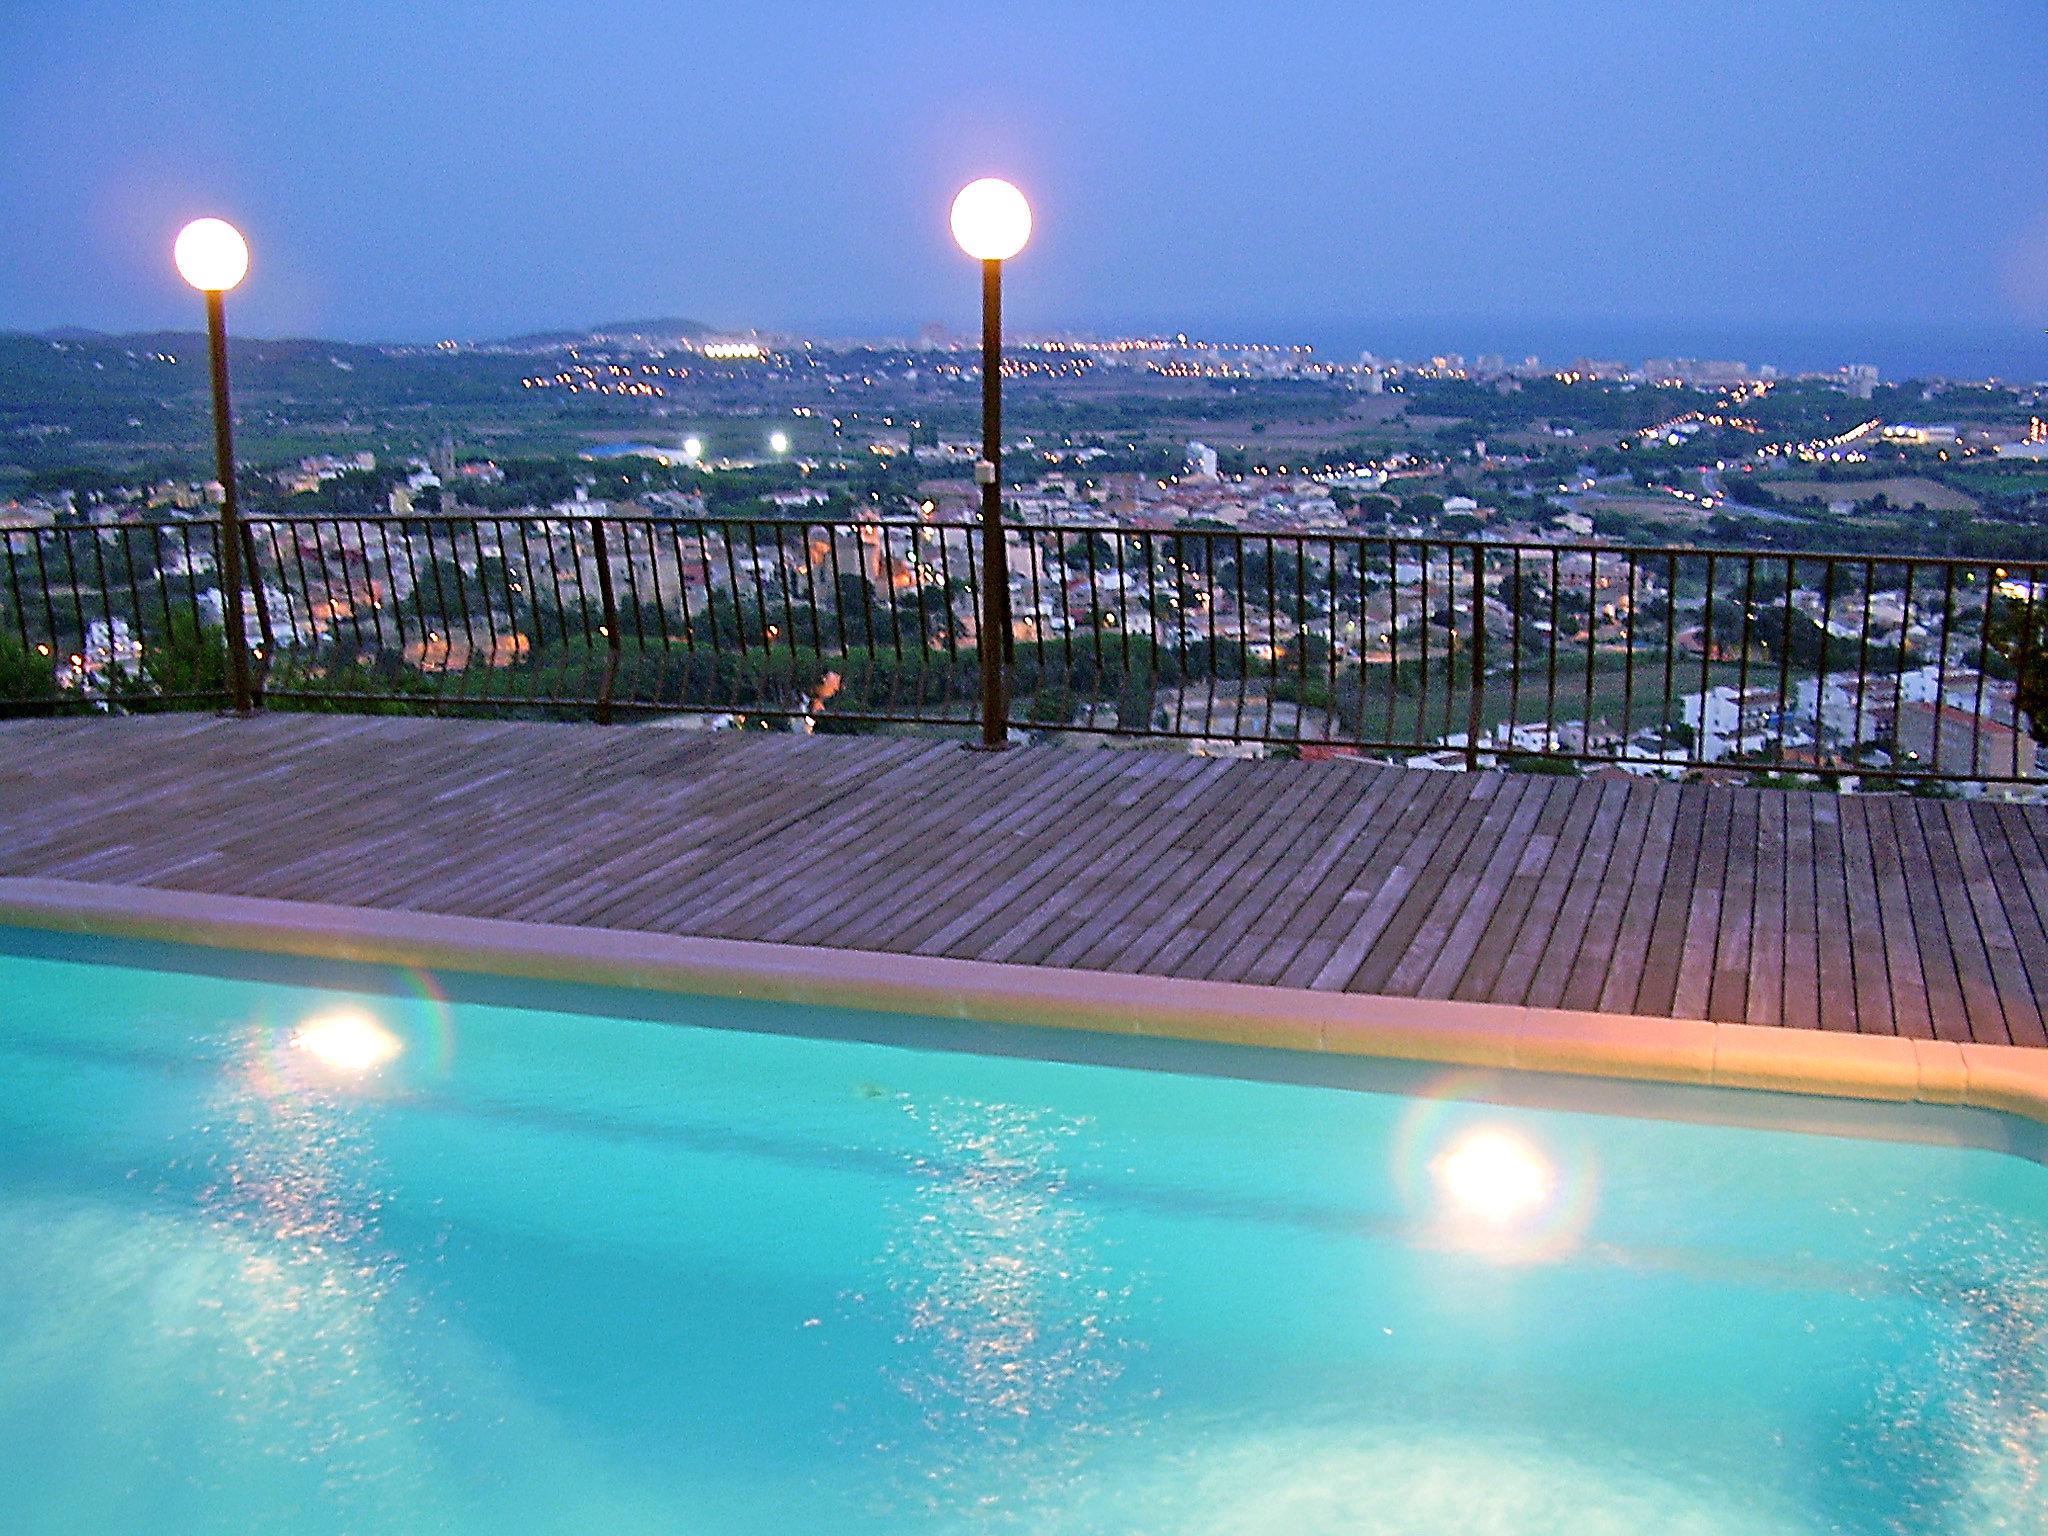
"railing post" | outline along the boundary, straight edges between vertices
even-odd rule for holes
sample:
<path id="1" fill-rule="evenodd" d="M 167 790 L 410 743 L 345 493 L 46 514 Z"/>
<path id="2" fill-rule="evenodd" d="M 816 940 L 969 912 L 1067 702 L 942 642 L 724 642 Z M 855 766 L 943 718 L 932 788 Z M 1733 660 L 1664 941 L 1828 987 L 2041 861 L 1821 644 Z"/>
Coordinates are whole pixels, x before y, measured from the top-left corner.
<path id="1" fill-rule="evenodd" d="M 983 542 L 982 601 L 978 640 L 981 679 L 982 747 L 993 751 L 1008 745 L 1008 705 L 1005 667 L 1011 658 L 1012 636 L 1008 569 L 1001 510 L 1001 262 L 992 260 L 983 262 L 983 455 L 975 470 L 981 497 L 981 522 Z"/>
<path id="2" fill-rule="evenodd" d="M 589 525 L 594 545 L 602 613 L 602 632 L 606 639 L 606 663 L 595 707 L 595 718 L 598 724 L 610 724 L 612 720 L 612 704 L 616 679 L 621 660 L 621 640 L 612 574 L 601 519 L 590 518 Z"/>
<path id="3" fill-rule="evenodd" d="M 1470 686 L 1467 721 L 1466 768 L 1475 772 L 1480 766 L 1479 744 L 1483 719 L 1486 657 L 1485 590 L 1484 568 L 1485 550 L 1483 544 L 1472 545 L 1472 628 L 1469 649 Z"/>
<path id="4" fill-rule="evenodd" d="M 268 672 L 274 662 L 276 645 L 273 623 L 269 612 L 256 551 L 254 533 L 245 521 L 240 527 L 245 570 L 248 576 L 250 594 L 254 605 L 262 651 L 249 673 L 250 699 L 252 708 L 261 708 Z"/>
<path id="5" fill-rule="evenodd" d="M 222 292 L 209 290 L 206 295 L 209 330 L 209 356 L 215 432 L 216 470 L 223 492 L 218 529 L 222 605 L 232 710 L 239 715 L 250 714 L 257 705 L 251 687 L 243 602 L 242 549 L 230 412 L 228 366 Z"/>

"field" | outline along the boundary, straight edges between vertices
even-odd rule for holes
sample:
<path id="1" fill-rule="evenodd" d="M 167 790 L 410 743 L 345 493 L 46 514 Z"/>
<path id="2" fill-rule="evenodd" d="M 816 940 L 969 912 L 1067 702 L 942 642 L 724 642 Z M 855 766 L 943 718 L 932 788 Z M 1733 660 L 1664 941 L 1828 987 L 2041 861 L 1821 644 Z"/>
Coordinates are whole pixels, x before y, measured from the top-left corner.
<path id="1" fill-rule="evenodd" d="M 1837 500 L 1852 500 L 1867 503 L 1882 493 L 1895 508 L 1908 509 L 1920 504 L 1933 511 L 1978 511 L 1978 503 L 1963 492 L 1925 477 L 1911 476 L 1879 479 L 1822 481 L 1773 478 L 1759 481 L 1774 494 L 1793 503 L 1816 497 L 1823 504 Z"/>

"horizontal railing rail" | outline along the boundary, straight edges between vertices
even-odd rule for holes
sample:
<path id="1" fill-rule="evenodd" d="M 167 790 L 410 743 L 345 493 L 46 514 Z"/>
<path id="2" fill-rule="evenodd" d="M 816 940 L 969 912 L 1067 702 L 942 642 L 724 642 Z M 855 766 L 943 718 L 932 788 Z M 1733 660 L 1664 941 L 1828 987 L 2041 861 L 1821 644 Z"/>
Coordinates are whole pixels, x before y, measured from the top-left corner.
<path id="1" fill-rule="evenodd" d="M 2036 723 L 2048 708 L 2048 566 L 1941 557 L 1438 539 L 1342 532 L 1012 524 L 1004 528 L 1011 728 L 1182 741 L 1203 750 L 1363 754 L 1451 767 L 1599 765 L 1667 775 L 1716 770 L 1840 780 L 2035 783 L 2045 774 Z M 274 707 L 587 715 L 836 730 L 978 724 L 982 533 L 979 525 L 876 519 L 463 514 L 455 516 L 245 518 L 246 642 L 260 693 Z M 217 529 L 209 522 L 9 529 L 0 581 L 0 707 L 18 711 L 163 708 L 227 702 Z"/>

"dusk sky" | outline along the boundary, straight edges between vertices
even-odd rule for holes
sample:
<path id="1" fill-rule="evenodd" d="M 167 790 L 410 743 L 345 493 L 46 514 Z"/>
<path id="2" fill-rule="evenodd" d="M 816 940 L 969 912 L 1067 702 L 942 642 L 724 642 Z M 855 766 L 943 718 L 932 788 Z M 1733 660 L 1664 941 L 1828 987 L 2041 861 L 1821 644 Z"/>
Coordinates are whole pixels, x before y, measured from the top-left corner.
<path id="1" fill-rule="evenodd" d="M 1651 3 L 1634 0 L 1396 0 L 1375 4 L 858 4 L 379 0 L 308 4 L 0 3 L 0 327 L 189 325 L 196 310 L 169 267 L 171 234 L 186 218 L 216 212 L 245 227 L 256 263 L 234 306 L 243 331 L 375 339 L 467 337 L 658 314 L 838 333 L 972 319 L 973 278 L 945 232 L 949 194 L 973 175 L 1007 174 L 1034 199 L 1040 232 L 1012 270 L 1011 312 L 1018 326 L 1285 328 L 1298 322 L 1459 315 L 1542 322 L 2008 327 L 2037 336 L 2048 319 L 2048 41 L 2041 0 Z"/>

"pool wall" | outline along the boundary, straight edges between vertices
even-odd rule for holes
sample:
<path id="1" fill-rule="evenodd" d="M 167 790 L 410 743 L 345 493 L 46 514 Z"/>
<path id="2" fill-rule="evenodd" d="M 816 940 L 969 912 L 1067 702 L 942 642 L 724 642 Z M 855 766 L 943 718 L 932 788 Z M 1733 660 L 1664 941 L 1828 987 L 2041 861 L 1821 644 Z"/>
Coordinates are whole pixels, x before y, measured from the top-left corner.
<path id="1" fill-rule="evenodd" d="M 1989 1110 L 2048 1125 L 2048 1053 L 2016 1047 L 1467 1002 L 1283 989 L 1243 984 L 553 925 L 45 879 L 0 878 L 0 924 L 67 933 L 162 941 L 262 953 L 886 1012 L 1408 1062 Z"/>

